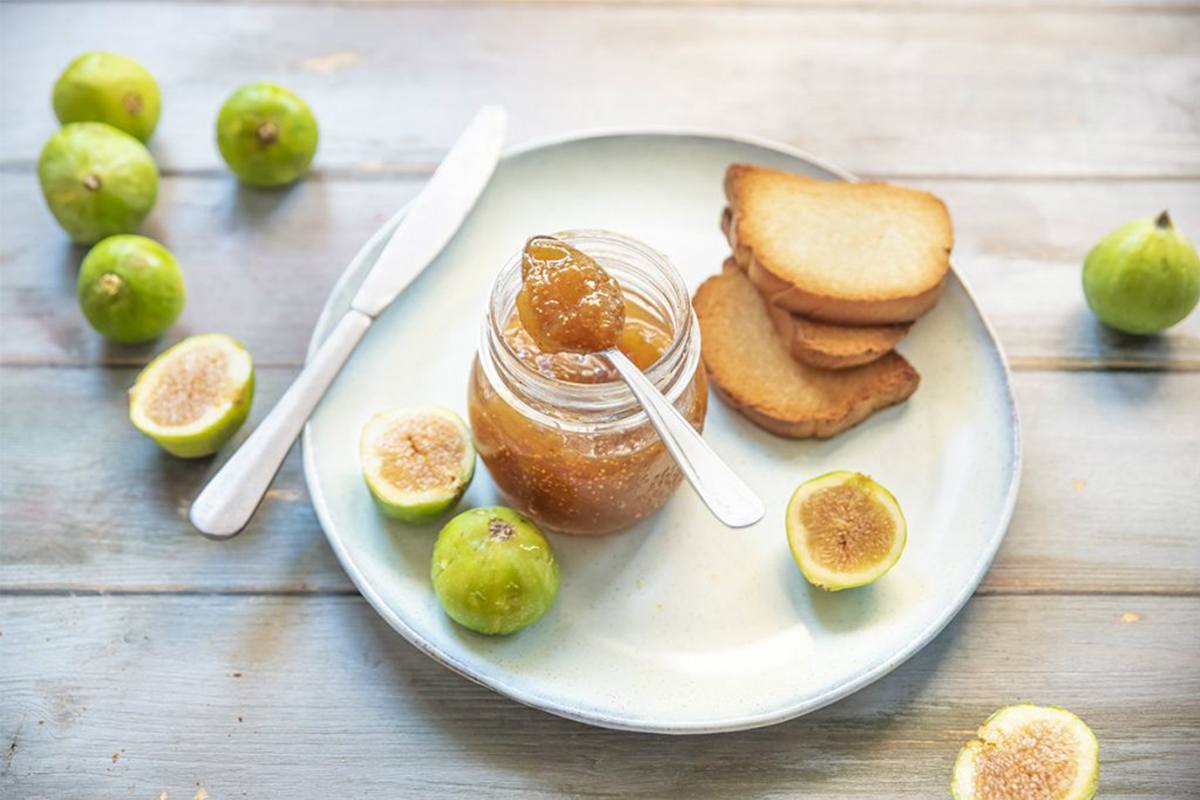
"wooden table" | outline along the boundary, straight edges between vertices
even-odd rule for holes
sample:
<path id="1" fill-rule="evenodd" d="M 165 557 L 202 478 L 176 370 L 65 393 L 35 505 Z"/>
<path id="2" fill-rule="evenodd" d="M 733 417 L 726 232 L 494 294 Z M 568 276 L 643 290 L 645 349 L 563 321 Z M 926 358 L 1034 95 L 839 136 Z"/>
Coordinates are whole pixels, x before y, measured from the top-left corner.
<path id="1" fill-rule="evenodd" d="M 1027 700 L 1065 705 L 1086 718 L 1102 740 L 1102 797 L 1198 797 L 1200 787 L 1200 314 L 1153 340 L 1117 337 L 1090 317 L 1078 288 L 1081 258 L 1099 237 L 1127 219 L 1170 208 L 1181 229 L 1200 239 L 1200 4 L 1186 0 L 867 0 L 449 3 L 372 2 L 10 3 L 0 6 L 0 126 L 2 439 L 0 450 L 0 795 L 13 798 L 456 797 L 944 797 L 957 748 L 996 706 Z M 925 187 L 945 198 L 957 223 L 955 258 L 999 332 L 1015 369 L 1027 459 L 1018 507 L 1002 551 L 973 601 L 932 645 L 880 682 L 820 712 L 767 730 L 673 739 L 593 729 L 517 705 L 439 667 L 396 636 L 355 592 L 320 534 L 294 452 L 249 531 L 229 543 L 208 542 L 188 529 L 185 508 L 216 465 L 167 457 L 129 426 L 123 391 L 156 348 L 108 345 L 84 323 L 73 296 L 80 249 L 69 245 L 40 200 L 33 165 L 55 125 L 48 102 L 53 79 L 74 54 L 98 47 L 132 55 L 153 70 L 164 90 L 164 118 L 151 146 L 163 170 L 159 201 L 145 231 L 175 251 L 188 275 L 188 306 L 168 340 L 203 331 L 225 331 L 249 345 L 261 376 L 254 424 L 295 374 L 320 305 L 346 262 L 381 221 L 416 193 L 463 122 L 486 100 L 511 109 L 513 142 L 585 127 L 666 124 L 750 132 L 797 145 L 865 175 Z M 240 188 L 221 164 L 212 140 L 215 111 L 232 88 L 253 79 L 276 79 L 310 100 L 323 127 L 316 171 L 298 187 L 273 193 Z"/>

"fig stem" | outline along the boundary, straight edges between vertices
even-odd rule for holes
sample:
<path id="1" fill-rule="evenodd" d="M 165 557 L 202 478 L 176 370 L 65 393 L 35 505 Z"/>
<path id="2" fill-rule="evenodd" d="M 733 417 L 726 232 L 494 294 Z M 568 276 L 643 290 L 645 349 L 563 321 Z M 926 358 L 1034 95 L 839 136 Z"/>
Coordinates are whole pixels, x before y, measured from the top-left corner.
<path id="1" fill-rule="evenodd" d="M 121 291 L 123 284 L 122 278 L 114 273 L 104 273 L 97 281 L 98 287 L 102 293 L 111 298 L 116 297 Z"/>
<path id="2" fill-rule="evenodd" d="M 1173 223 L 1167 210 L 1164 210 L 1156 219 L 1155 223 L 1157 227 L 1165 229 L 1173 227 Z"/>
<path id="3" fill-rule="evenodd" d="M 122 98 L 122 104 L 128 113 L 134 116 L 140 115 L 143 107 L 143 102 L 140 94 L 133 92 L 126 92 Z"/>
<path id="4" fill-rule="evenodd" d="M 87 173 L 82 180 L 82 184 L 87 190 L 95 191 L 102 187 L 102 182 L 99 176 L 93 173 Z"/>
<path id="5" fill-rule="evenodd" d="M 265 145 L 271 144 L 277 140 L 279 131 L 278 126 L 273 121 L 268 121 L 261 124 L 256 130 L 256 135 L 260 142 Z"/>

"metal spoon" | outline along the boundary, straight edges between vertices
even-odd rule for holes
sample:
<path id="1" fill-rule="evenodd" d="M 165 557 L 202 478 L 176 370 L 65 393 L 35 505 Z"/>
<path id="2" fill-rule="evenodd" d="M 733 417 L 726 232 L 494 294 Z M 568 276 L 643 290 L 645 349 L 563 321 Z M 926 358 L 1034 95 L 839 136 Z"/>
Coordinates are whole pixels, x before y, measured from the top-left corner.
<path id="1" fill-rule="evenodd" d="M 759 521 L 765 515 L 765 507 L 758 497 L 721 459 L 701 437 L 687 420 L 622 352 L 615 348 L 609 348 L 598 353 L 607 358 L 628 386 L 684 475 L 705 504 L 720 521 L 732 528 L 746 527 Z"/>

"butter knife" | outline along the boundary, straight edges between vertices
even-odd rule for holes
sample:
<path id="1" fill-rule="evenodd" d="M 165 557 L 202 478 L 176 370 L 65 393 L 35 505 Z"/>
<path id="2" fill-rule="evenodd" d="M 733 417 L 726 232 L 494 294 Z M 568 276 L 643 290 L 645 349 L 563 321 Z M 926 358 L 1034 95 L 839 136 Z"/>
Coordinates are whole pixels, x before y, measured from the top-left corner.
<path id="1" fill-rule="evenodd" d="M 349 308 L 273 409 L 195 499 L 188 514 L 194 527 L 209 538 L 226 539 L 238 534 L 253 516 L 291 447 L 312 412 L 371 324 L 445 248 L 478 200 L 494 172 L 503 145 L 508 114 L 500 106 L 485 106 L 475 117 L 436 170 L 426 187 L 415 199 L 352 300 Z"/>

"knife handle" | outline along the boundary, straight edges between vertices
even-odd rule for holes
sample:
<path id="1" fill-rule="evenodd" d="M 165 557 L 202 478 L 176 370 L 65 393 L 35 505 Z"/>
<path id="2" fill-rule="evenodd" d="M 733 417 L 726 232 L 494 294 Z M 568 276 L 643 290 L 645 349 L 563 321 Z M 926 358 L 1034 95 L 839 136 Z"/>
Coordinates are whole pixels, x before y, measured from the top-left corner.
<path id="1" fill-rule="evenodd" d="M 372 317 L 351 308 L 341 319 L 275 406 L 234 454 L 213 477 L 192 504 L 189 517 L 194 527 L 207 537 L 226 540 L 239 533 L 252 517 L 306 421 L 372 322 Z"/>

